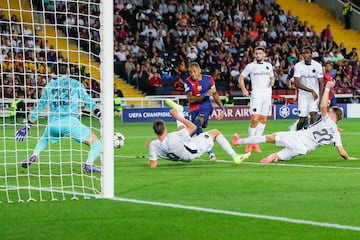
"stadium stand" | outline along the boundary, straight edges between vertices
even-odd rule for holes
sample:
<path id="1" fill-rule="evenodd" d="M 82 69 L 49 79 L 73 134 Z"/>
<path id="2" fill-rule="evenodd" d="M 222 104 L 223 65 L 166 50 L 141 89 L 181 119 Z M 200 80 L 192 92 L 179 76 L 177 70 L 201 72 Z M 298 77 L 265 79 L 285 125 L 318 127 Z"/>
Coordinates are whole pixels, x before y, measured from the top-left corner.
<path id="1" fill-rule="evenodd" d="M 156 67 L 163 75 L 163 88 L 157 90 L 154 94 L 172 94 L 174 90 L 170 87 L 177 79 L 186 77 L 186 66 L 190 61 L 195 60 L 199 62 L 205 72 L 213 74 L 220 88 L 225 87 L 220 91 L 231 90 L 235 96 L 241 96 L 236 84 L 237 76 L 225 74 L 234 70 L 236 63 L 240 62 L 240 70 L 251 60 L 254 47 L 260 45 L 265 46 L 268 50 L 268 61 L 272 62 L 276 75 L 276 83 L 274 95 L 281 98 L 282 94 L 277 94 L 277 89 L 287 89 L 286 81 L 290 70 L 289 65 L 290 61 L 298 62 L 301 57 L 300 53 L 303 46 L 312 44 L 317 54 L 314 58 L 324 63 L 323 55 L 329 54 L 334 63 L 338 51 L 342 51 L 344 59 L 334 65 L 336 69 L 353 65 L 352 76 L 357 76 L 357 61 L 348 61 L 349 52 L 342 48 L 340 42 L 335 42 L 333 38 L 324 39 L 319 28 L 305 18 L 295 17 L 289 10 L 284 11 L 277 3 L 282 1 L 269 0 L 264 2 L 241 1 L 235 4 L 229 1 L 212 2 L 186 1 L 188 2 L 162 1 L 141 5 L 137 1 L 131 2 L 116 1 L 115 12 L 119 19 L 116 24 L 118 38 L 116 44 L 119 48 L 132 49 L 139 49 L 134 52 L 127 53 L 127 59 L 118 60 L 119 75 L 124 77 L 121 65 L 126 63 L 128 57 L 135 57 L 135 64 L 139 64 L 140 68 L 128 76 L 141 77 L 142 84 L 134 86 L 145 94 L 149 94 L 146 81 L 151 75 L 149 64 Z M 320 44 L 332 45 L 331 49 L 323 49 Z M 354 87 L 351 83 L 347 90 L 340 91 L 351 92 Z M 346 76 L 339 71 L 342 82 Z M 138 78 L 134 81 L 130 79 L 129 83 L 139 82 Z M 291 5 L 296 1 L 284 1 Z M 341 81 L 341 88 L 346 87 Z M 132 18 L 135 13 L 136 21 Z M 322 23 L 324 28 L 328 24 Z M 355 78 L 350 81 L 355 83 Z"/>
<path id="2" fill-rule="evenodd" d="M 339 43 L 343 42 L 349 51 L 353 47 L 360 49 L 360 34 L 354 30 L 350 30 L 344 29 L 344 24 L 340 22 L 333 16 L 328 12 L 315 3 L 309 3 L 305 1 L 297 1 L 277 0 L 277 2 L 286 12 L 290 10 L 292 15 L 299 16 L 299 20 L 300 19 L 304 21 L 307 20 L 309 24 L 314 26 L 315 30 L 319 33 L 328 25 L 330 25 L 333 35 L 335 42 Z"/>
<path id="3" fill-rule="evenodd" d="M 301 60 L 301 51 L 303 46 L 311 44 L 314 48 L 314 58 L 323 63 L 330 61 L 334 62 L 334 78 L 338 80 L 338 88 L 339 94 L 355 94 L 353 101 L 357 101 L 359 91 L 359 63 L 357 53 L 359 41 L 351 42 L 360 35 L 354 31 L 339 29 L 340 24 L 315 4 L 304 1 L 288 1 L 284 0 L 252 1 L 186 1 L 163 0 L 159 1 L 136 1 L 114 0 L 114 48 L 115 74 L 120 77 L 121 88 L 125 97 L 129 97 L 129 91 L 140 92 L 144 95 L 158 94 L 169 95 L 180 91 L 174 91 L 174 83 L 180 79 L 184 79 L 187 75 L 187 66 L 190 61 L 198 61 L 205 73 L 213 74 L 221 93 L 229 90 L 236 96 L 242 96 L 237 87 L 237 79 L 239 74 L 248 62 L 252 61 L 253 49 L 257 46 L 264 46 L 267 50 L 268 60 L 273 64 L 276 76 L 274 96 L 282 98 L 283 94 L 278 94 L 277 90 L 289 88 L 286 84 L 291 73 L 291 65 Z M 87 10 L 82 8 L 81 4 L 65 6 L 63 1 L 53 1 L 55 7 L 70 9 L 76 14 Z M 94 26 L 94 32 L 90 34 L 75 30 L 69 31 L 63 31 L 71 38 L 76 38 L 81 34 L 94 38 L 98 37 L 96 20 Z M 149 84 L 149 80 L 155 72 L 160 73 L 162 80 L 162 86 L 153 91 Z M 322 30 L 329 24 L 330 37 L 324 36 Z M 80 42 L 79 47 L 86 49 L 89 45 L 85 42 Z M 55 17 L 50 14 L 47 21 L 54 21 Z M 98 47 L 91 46 L 92 51 L 98 51 Z M 250 90 L 251 86 L 248 81 L 246 85 Z M 349 37 L 343 38 L 348 33 Z M 91 14 L 96 15 L 96 11 Z"/>

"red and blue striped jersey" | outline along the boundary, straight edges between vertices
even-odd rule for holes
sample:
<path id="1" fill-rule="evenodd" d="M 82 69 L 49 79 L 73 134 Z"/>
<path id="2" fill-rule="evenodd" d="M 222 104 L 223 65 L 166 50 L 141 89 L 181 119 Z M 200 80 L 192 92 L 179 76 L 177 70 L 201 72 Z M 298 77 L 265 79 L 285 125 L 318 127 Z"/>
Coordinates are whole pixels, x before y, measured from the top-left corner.
<path id="1" fill-rule="evenodd" d="M 199 81 L 193 80 L 190 75 L 185 81 L 185 93 L 187 94 L 191 92 L 192 92 L 193 96 L 197 96 L 201 95 L 206 96 L 204 98 L 203 102 L 199 103 L 189 103 L 189 112 L 192 112 L 200 109 L 207 108 L 212 108 L 210 97 L 205 95 L 208 90 L 216 88 L 215 87 L 215 83 L 214 78 L 210 75 L 202 75 L 202 79 Z"/>

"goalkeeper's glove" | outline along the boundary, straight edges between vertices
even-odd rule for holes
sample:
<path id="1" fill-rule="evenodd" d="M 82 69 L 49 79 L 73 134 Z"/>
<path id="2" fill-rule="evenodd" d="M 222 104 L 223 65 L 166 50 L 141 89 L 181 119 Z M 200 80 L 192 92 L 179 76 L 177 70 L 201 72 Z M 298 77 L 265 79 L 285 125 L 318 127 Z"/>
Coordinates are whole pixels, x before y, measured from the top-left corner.
<path id="1" fill-rule="evenodd" d="M 24 127 L 17 131 L 16 130 L 15 136 L 15 140 L 19 142 L 23 142 L 26 136 L 28 131 L 30 130 L 32 123 L 30 122 L 25 122 L 24 125 Z"/>
<path id="2" fill-rule="evenodd" d="M 97 109 L 93 109 L 95 110 L 93 111 L 96 117 L 100 119 L 102 118 L 102 113 L 100 109 L 96 108 Z"/>

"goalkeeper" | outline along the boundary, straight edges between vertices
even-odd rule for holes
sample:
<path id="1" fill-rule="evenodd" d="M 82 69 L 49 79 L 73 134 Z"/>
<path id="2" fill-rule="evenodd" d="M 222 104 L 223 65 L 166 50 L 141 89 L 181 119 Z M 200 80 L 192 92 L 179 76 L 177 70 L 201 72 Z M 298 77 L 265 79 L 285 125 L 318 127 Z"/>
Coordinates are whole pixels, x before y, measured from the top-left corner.
<path id="1" fill-rule="evenodd" d="M 79 106 L 80 100 L 87 105 L 88 108 L 92 110 L 96 117 L 101 118 L 101 112 L 97 107 L 95 101 L 90 98 L 82 84 L 78 81 L 67 77 L 68 69 L 67 64 L 61 62 L 58 66 L 59 75 L 65 75 L 49 82 L 43 90 L 41 97 L 38 102 L 36 107 L 32 111 L 29 116 L 22 129 L 18 130 L 15 137 L 16 141 L 23 141 L 34 122 L 38 119 L 39 115 L 48 104 L 49 108 L 48 124 L 45 129 L 34 150 L 33 154 L 21 164 L 23 168 L 27 168 L 36 161 L 42 151 L 47 147 L 49 140 L 53 143 L 57 142 L 63 137 L 70 137 L 78 142 L 84 143 L 90 147 L 88 154 L 87 160 L 83 168 L 84 172 L 100 172 L 99 168 L 92 164 L 99 157 L 101 150 L 101 143 L 96 136 L 89 128 L 81 123 L 78 118 L 79 114 Z"/>

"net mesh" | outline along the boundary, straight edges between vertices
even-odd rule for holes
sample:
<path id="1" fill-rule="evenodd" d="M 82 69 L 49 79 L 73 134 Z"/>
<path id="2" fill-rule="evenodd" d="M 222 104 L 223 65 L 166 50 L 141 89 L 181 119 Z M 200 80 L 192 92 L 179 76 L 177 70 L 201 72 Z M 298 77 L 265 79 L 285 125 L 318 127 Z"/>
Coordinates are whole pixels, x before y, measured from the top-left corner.
<path id="1" fill-rule="evenodd" d="M 83 165 L 86 160 L 89 149 L 88 145 L 78 143 L 68 138 L 64 138 L 56 144 L 49 142 L 47 148 L 41 152 L 40 157 L 28 169 L 22 168 L 21 163 L 32 155 L 34 149 L 46 126 L 48 109 L 44 111 L 39 119 L 32 127 L 24 142 L 16 142 L 14 137 L 15 131 L 23 127 L 22 120 L 31 109 L 35 106 L 43 88 L 53 79 L 57 77 L 54 67 L 59 62 L 68 63 L 71 78 L 82 82 L 90 96 L 100 104 L 100 0 L 77 0 L 57 1 L 29 0 L 5 0 L 0 2 L 0 42 L 1 50 L 0 61 L 1 65 L 0 100 L 0 115 L 1 119 L 0 140 L 0 202 L 43 200 L 52 200 L 93 196 L 101 192 L 101 175 L 83 173 Z M 89 110 L 82 105 L 80 121 L 89 128 L 95 135 L 100 136 L 100 125 L 99 120 L 90 116 Z M 96 163 L 100 165 L 99 158 Z"/>

